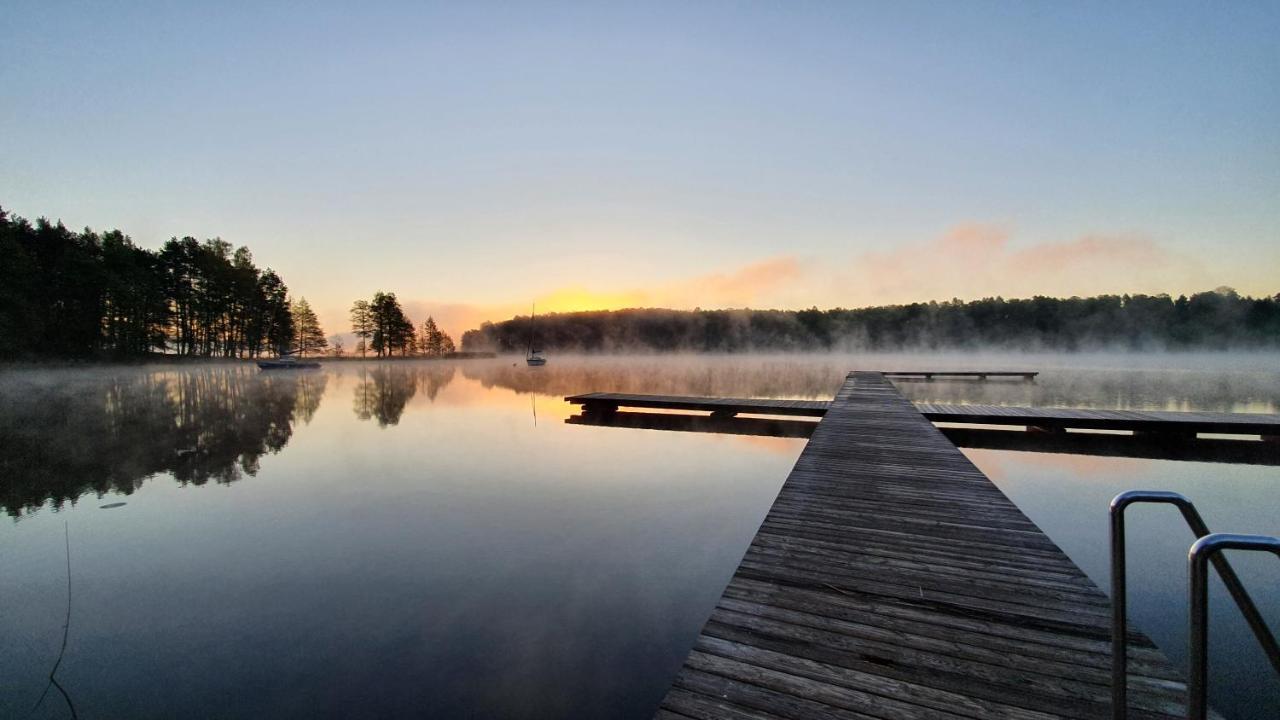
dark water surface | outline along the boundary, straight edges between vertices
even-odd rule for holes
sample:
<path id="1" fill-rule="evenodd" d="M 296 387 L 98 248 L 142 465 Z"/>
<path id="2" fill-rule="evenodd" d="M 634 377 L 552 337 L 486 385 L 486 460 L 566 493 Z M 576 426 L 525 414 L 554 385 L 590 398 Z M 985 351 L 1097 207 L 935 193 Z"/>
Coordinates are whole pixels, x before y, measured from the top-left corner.
<path id="1" fill-rule="evenodd" d="M 918 400 L 1122 408 L 1280 412 L 1280 360 L 1274 356 L 556 358 L 539 370 L 509 361 L 334 363 L 317 372 L 275 375 L 236 365 L 0 372 L 0 543 L 0 717 L 70 717 L 65 699 L 53 688 L 32 714 L 61 648 L 67 608 L 67 539 L 70 545 L 71 622 L 57 677 L 81 718 L 438 717 L 645 718 L 652 712 L 803 445 L 804 440 L 569 425 L 564 395 L 593 391 L 829 398 L 850 369 L 1041 369 L 1039 381 L 899 383 L 906 395 Z M 1172 489 L 1193 497 L 1214 530 L 1280 535 L 1280 467 L 1100 457 L 973 449 L 967 454 L 1096 581 L 1107 588 L 1106 504 L 1115 493 L 1132 488 Z M 1185 662 L 1185 553 L 1191 537 L 1170 510 L 1138 509 L 1131 521 L 1133 619 L 1178 663 Z M 1231 718 L 1280 717 L 1280 687 L 1224 592 L 1213 596 L 1213 702 Z M 1280 628 L 1280 565 L 1271 558 L 1231 557 L 1273 627 Z"/>

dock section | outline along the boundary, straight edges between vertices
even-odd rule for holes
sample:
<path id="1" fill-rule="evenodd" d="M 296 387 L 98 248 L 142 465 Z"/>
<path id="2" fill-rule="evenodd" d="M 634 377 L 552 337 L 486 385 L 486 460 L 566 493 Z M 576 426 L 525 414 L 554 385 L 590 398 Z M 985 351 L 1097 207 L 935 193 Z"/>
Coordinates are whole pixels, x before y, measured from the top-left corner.
<path id="1" fill-rule="evenodd" d="M 990 378 L 1019 378 L 1029 381 L 1035 380 L 1039 373 L 1034 371 L 883 371 L 882 375 L 886 377 L 906 379 L 920 379 L 931 380 L 936 377 L 952 379 L 967 379 L 986 380 Z"/>
<path id="2" fill-rule="evenodd" d="M 1057 431 L 1072 429 L 1083 430 L 1131 431 L 1137 433 L 1166 433 L 1193 435 L 1200 433 L 1274 436 L 1280 433 L 1280 414 L 1170 411 L 1108 410 L 1057 408 L 1014 407 L 990 405 L 957 405 L 926 403 L 916 403 L 916 407 L 928 420 L 957 424 L 1010 425 Z"/>
<path id="3" fill-rule="evenodd" d="M 904 720 L 923 718 L 1099 718 L 1109 716 L 1109 600 L 1069 558 L 879 373 L 852 373 L 818 425 L 656 713 L 661 720 L 819 718 Z M 1161 653 L 1145 638 L 1134 635 L 1131 645 L 1130 718 L 1173 718 L 1183 715 L 1183 682 Z"/>
<path id="4" fill-rule="evenodd" d="M 586 411 L 611 412 L 622 407 L 652 409 L 694 411 L 707 411 L 719 416 L 733 416 L 739 414 L 751 414 L 820 417 L 825 415 L 830 405 L 829 401 L 815 400 L 754 399 L 612 393 L 588 393 L 564 398 L 567 402 L 582 405 Z"/>
<path id="5" fill-rule="evenodd" d="M 1166 434 L 1193 436 L 1199 433 L 1249 435 L 1259 435 L 1269 439 L 1280 437 L 1280 414 L 1165 411 L 1111 410 L 916 403 L 915 407 L 927 420 L 952 424 L 1018 426 L 1047 431 L 1085 430 L 1127 431 L 1145 434 Z M 585 411 L 612 412 L 622 407 L 636 408 L 710 412 L 716 417 L 732 417 L 739 414 L 823 417 L 831 405 L 830 401 L 700 397 L 609 393 L 590 393 L 566 397 L 567 402 L 583 405 Z"/>

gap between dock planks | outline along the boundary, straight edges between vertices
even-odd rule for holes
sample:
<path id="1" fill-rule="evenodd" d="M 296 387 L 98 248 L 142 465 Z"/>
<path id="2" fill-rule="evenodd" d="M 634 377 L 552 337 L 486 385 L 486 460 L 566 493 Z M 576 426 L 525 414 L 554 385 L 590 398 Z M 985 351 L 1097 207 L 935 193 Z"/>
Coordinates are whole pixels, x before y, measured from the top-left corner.
<path id="1" fill-rule="evenodd" d="M 851 373 L 818 425 L 661 704 L 656 718 L 736 718 L 759 720 L 790 718 L 878 718 L 885 720 L 932 718 L 1100 718 L 1109 716 L 1109 600 L 1069 558 L 879 373 Z M 1131 642 L 1130 718 L 1173 718 L 1182 716 L 1184 687 L 1179 675 L 1148 639 L 1135 633 Z"/>

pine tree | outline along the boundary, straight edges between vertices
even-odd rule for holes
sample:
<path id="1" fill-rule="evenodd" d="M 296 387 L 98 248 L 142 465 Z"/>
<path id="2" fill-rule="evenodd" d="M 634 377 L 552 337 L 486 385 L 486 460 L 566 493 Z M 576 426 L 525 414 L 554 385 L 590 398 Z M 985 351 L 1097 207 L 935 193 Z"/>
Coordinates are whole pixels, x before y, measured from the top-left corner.
<path id="1" fill-rule="evenodd" d="M 406 316 L 402 326 L 403 336 L 401 348 L 401 352 L 403 356 L 409 356 L 417 353 L 419 342 L 417 336 L 415 327 L 411 320 Z"/>
<path id="2" fill-rule="evenodd" d="M 261 305 L 257 313 L 257 319 L 261 324 L 261 338 L 267 348 L 277 353 L 285 352 L 292 346 L 295 333 L 288 291 L 282 280 L 275 272 L 268 268 L 263 274 L 258 283 L 258 299 Z"/>
<path id="3" fill-rule="evenodd" d="M 431 316 L 429 316 L 422 326 L 421 332 L 419 336 L 423 354 L 430 356 L 439 356 L 441 353 L 441 338 L 442 334 Z"/>
<path id="4" fill-rule="evenodd" d="M 353 303 L 350 312 L 350 317 L 352 325 L 352 331 L 358 339 L 356 347 L 362 358 L 364 357 L 371 338 L 374 332 L 374 321 L 370 302 L 365 300 L 358 300 Z"/>
<path id="5" fill-rule="evenodd" d="M 389 356 L 397 350 L 406 355 L 412 348 L 414 329 L 412 322 L 405 316 L 394 293 L 386 293 L 378 291 L 370 304 L 372 323 L 372 346 L 379 357 Z"/>
<path id="6" fill-rule="evenodd" d="M 319 352 L 328 347 L 328 342 L 316 316 L 314 312 L 305 298 L 300 298 L 292 307 L 297 349 L 300 355 L 305 357 L 308 352 Z"/>

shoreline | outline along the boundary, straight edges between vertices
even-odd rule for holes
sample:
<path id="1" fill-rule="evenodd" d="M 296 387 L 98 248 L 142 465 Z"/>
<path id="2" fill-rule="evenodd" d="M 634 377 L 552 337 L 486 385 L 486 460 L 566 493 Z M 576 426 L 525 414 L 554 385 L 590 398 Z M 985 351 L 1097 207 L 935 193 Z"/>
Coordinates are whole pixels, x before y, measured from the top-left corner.
<path id="1" fill-rule="evenodd" d="M 63 358 L 40 360 L 0 360 L 0 370 L 91 368 L 115 366 L 188 365 L 215 364 L 232 365 L 256 365 L 262 358 L 201 357 L 157 354 L 148 356 L 109 358 Z M 473 360 L 498 358 L 500 354 L 489 352 L 460 352 L 442 356 L 389 356 L 385 357 L 333 356 L 312 356 L 305 359 L 323 363 L 374 362 Z"/>

